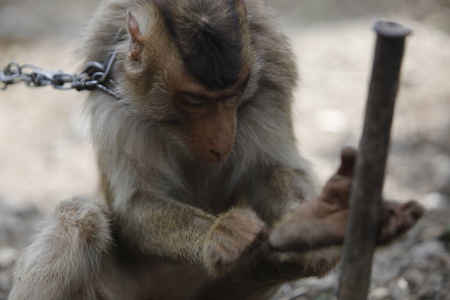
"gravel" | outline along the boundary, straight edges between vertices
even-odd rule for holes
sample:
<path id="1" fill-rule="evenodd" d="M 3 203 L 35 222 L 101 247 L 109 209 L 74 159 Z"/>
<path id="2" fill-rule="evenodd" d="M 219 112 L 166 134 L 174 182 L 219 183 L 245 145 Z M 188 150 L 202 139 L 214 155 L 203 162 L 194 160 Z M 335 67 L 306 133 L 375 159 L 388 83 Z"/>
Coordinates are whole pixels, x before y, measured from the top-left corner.
<path id="1" fill-rule="evenodd" d="M 415 228 L 393 245 L 377 251 L 374 260 L 371 289 L 369 299 L 450 300 L 450 86 L 448 82 L 450 66 L 449 5 L 448 0 L 432 1 L 414 1 L 414 5 L 403 5 L 409 1 L 386 1 L 376 2 L 346 0 L 335 4 L 329 1 L 303 1 L 284 0 L 277 3 L 281 16 L 282 29 L 289 35 L 298 60 L 302 81 L 295 94 L 299 100 L 294 107 L 295 128 L 300 148 L 313 165 L 319 183 L 323 183 L 338 165 L 338 154 L 343 146 L 349 144 L 357 145 L 362 127 L 363 115 L 374 42 L 374 35 L 370 29 L 375 17 L 388 16 L 414 28 L 414 34 L 408 41 L 394 123 L 390 156 L 384 192 L 386 198 L 399 200 L 416 199 L 427 208 L 428 212 Z M 63 199 L 76 195 L 95 196 L 98 181 L 92 149 L 84 137 L 86 127 L 79 115 L 85 94 L 73 92 L 56 91 L 49 88 L 31 89 L 17 85 L 0 92 L 0 230 L 0 299 L 6 299 L 11 283 L 13 267 L 20 251 L 28 244 L 38 222 Z M 75 73 L 76 67 L 69 59 L 79 27 L 87 21 L 96 1 L 82 1 L 76 5 L 69 1 L 42 1 L 42 7 L 31 15 L 33 0 L 18 1 L 0 0 L 0 67 L 12 60 L 34 63 L 45 68 L 56 68 Z M 309 279 L 283 286 L 278 299 L 332 299 L 338 282 L 340 267 L 323 279 Z M 29 24 L 13 26 L 15 21 L 27 22 L 27 18 L 11 18 L 22 13 L 30 15 Z M 50 13 L 52 21 L 46 22 Z"/>

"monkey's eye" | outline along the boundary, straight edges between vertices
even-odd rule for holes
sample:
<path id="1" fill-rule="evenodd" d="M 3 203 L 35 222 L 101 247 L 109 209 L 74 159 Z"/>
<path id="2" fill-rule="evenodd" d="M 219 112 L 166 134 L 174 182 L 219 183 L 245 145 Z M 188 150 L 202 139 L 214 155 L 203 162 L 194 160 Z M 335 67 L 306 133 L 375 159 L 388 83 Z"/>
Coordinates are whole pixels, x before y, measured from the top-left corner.
<path id="1" fill-rule="evenodd" d="M 245 90 L 247 86 L 247 80 L 243 85 L 238 88 L 230 95 L 226 97 L 226 100 L 234 100 L 238 99 L 243 95 Z"/>
<path id="2" fill-rule="evenodd" d="M 207 100 L 205 98 L 188 94 L 184 94 L 182 95 L 181 96 L 181 100 L 183 104 L 189 107 L 194 107 L 192 108 L 200 107 L 204 104 L 205 104 Z"/>
<path id="3" fill-rule="evenodd" d="M 227 100 L 235 100 L 241 97 L 243 93 L 244 89 L 242 88 L 241 88 L 237 90 L 231 95 L 224 99 Z"/>
<path id="4" fill-rule="evenodd" d="M 244 90 L 245 89 L 241 88 L 237 90 L 232 94 L 226 97 L 222 98 L 222 100 L 224 103 L 228 103 L 231 105 L 233 105 L 238 102 L 244 91 Z"/>

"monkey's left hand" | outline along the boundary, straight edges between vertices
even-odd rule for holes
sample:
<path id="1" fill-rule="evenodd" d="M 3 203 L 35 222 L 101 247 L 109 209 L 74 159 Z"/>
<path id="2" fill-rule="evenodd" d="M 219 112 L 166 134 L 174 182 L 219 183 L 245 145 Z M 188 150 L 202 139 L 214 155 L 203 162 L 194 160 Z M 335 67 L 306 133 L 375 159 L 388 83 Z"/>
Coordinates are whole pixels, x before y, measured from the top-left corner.
<path id="1" fill-rule="evenodd" d="M 275 249 L 287 251 L 303 251 L 328 246 L 343 244 L 350 210 L 349 205 L 351 188 L 356 152 L 353 148 L 347 147 L 341 153 L 341 165 L 337 172 L 330 179 L 325 186 L 321 195 L 317 200 L 300 206 L 279 226 L 270 234 L 270 245 Z M 385 244 L 390 242 L 413 226 L 424 213 L 424 209 L 416 201 L 410 201 L 406 203 L 400 203 L 392 201 L 383 201 L 382 208 L 382 221 L 378 243 Z"/>
<path id="2" fill-rule="evenodd" d="M 239 261 L 244 257 L 249 255 L 253 251 L 257 249 L 268 237 L 267 229 L 265 223 L 258 218 L 255 213 L 249 210 L 239 210 L 235 209 L 219 217 L 212 226 L 208 235 L 204 248 L 205 259 L 209 269 L 213 273 L 221 273 L 232 268 Z"/>

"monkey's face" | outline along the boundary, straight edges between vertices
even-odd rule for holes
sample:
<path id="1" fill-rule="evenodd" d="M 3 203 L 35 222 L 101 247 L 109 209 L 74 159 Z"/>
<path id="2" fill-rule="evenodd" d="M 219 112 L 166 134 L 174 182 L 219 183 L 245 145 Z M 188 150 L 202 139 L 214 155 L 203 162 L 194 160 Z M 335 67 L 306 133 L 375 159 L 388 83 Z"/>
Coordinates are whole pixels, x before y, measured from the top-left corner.
<path id="1" fill-rule="evenodd" d="M 231 151 L 234 142 L 236 123 L 236 111 L 247 82 L 247 76 L 243 76 L 234 85 L 226 89 L 211 91 L 200 85 L 185 79 L 182 85 L 175 94 L 173 100 L 182 117 L 179 124 L 184 142 L 191 153 L 196 159 L 206 163 L 217 163 L 226 159 Z"/>
<path id="2" fill-rule="evenodd" d="M 247 84 L 250 72 L 249 51 L 250 40 L 246 32 L 246 9 L 242 1 L 232 2 L 206 0 L 204 1 L 187 1 L 185 5 L 175 4 L 169 1 L 142 2 L 144 6 L 135 10 L 136 17 L 129 10 L 127 23 L 129 36 L 128 49 L 128 57 L 126 69 L 129 82 L 123 90 L 131 96 L 133 103 L 140 115 L 157 122 L 164 131 L 164 136 L 168 137 L 190 153 L 196 159 L 205 163 L 217 163 L 226 159 L 231 151 L 234 143 L 236 127 L 236 112 Z"/>

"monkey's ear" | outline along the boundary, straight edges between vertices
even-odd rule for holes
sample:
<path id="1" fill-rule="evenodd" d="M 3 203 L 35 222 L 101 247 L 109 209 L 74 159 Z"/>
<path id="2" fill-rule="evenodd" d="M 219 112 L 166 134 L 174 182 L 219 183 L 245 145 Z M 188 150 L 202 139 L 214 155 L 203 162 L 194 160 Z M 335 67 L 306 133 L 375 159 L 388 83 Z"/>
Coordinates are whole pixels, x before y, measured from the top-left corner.
<path id="1" fill-rule="evenodd" d="M 140 60 L 141 55 L 143 51 L 145 39 L 139 28 L 139 25 L 136 19 L 130 11 L 128 11 L 128 17 L 127 21 L 128 31 L 131 37 L 129 47 L 129 59 L 136 61 Z"/>

